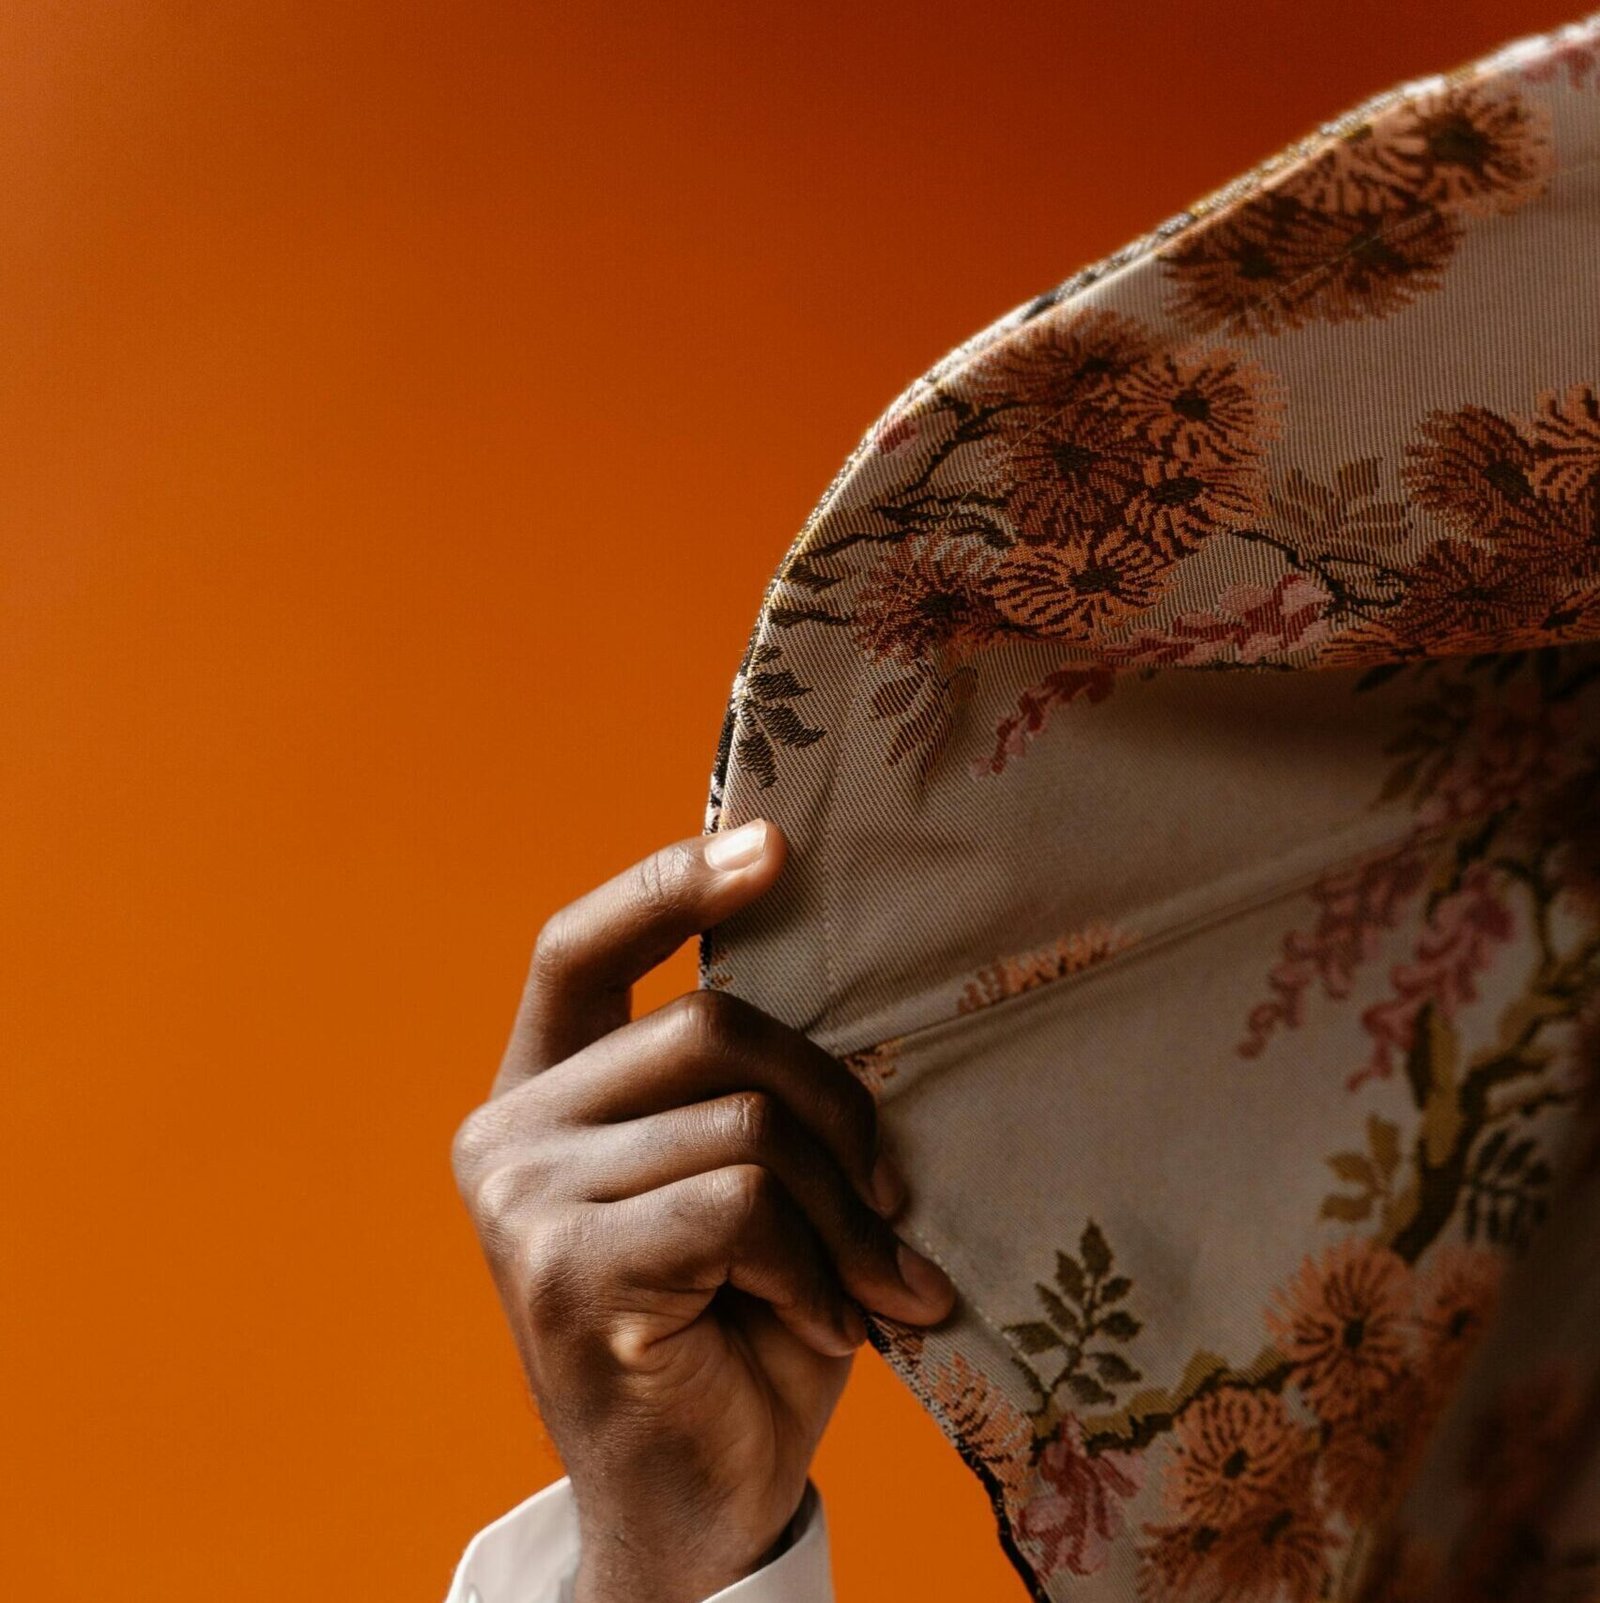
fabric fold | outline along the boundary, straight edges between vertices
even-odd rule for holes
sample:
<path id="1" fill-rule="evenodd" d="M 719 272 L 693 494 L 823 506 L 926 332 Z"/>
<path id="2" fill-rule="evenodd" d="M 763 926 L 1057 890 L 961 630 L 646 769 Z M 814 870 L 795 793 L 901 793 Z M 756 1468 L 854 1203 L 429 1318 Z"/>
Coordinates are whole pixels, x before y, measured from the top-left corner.
<path id="1" fill-rule="evenodd" d="M 990 1490 L 1005 1547 L 1035 1597 L 1172 1601 L 1600 1596 L 1596 1421 L 1600 1279 L 1588 1271 L 1600 1161 L 1593 1079 L 1600 1023 L 1600 18 L 1382 94 L 960 346 L 888 407 L 841 470 L 770 582 L 733 688 L 707 807 L 708 830 L 773 817 L 794 849 L 775 892 L 705 937 L 700 976 L 809 1032 L 871 1086 L 913 1191 L 905 1232 L 949 1271 L 962 1296 L 954 1316 L 926 1334 L 874 1319 L 873 1338 Z"/>

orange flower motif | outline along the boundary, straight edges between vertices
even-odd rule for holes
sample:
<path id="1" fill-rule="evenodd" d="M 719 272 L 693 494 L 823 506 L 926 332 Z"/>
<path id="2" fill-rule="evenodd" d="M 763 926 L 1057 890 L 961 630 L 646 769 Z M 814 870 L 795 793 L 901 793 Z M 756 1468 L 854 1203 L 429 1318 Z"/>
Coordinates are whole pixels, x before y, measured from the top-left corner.
<path id="1" fill-rule="evenodd" d="M 859 648 L 872 659 L 895 661 L 909 666 L 925 662 L 942 651 L 967 656 L 991 642 L 1002 623 L 982 592 L 982 569 L 994 554 L 976 542 L 947 541 L 934 544 L 908 540 L 893 548 L 879 563 L 864 587 L 854 612 L 852 632 Z"/>
<path id="2" fill-rule="evenodd" d="M 1391 615 L 1387 626 L 1405 643 L 1432 656 L 1487 649 L 1505 650 L 1544 644 L 1542 625 L 1557 600 L 1547 577 L 1530 573 L 1513 551 L 1496 551 L 1468 541 L 1443 540 L 1433 543 L 1407 572 L 1408 587 L 1404 604 Z"/>
<path id="3" fill-rule="evenodd" d="M 1030 1460 L 1033 1431 L 1028 1418 L 959 1353 L 953 1353 L 936 1365 L 927 1366 L 926 1387 L 933 1405 L 966 1451 L 989 1468 L 1001 1486 L 1012 1492 L 1022 1485 Z"/>
<path id="4" fill-rule="evenodd" d="M 1147 543 L 1124 531 L 1115 530 L 1069 546 L 1014 546 L 984 579 L 986 601 L 1012 627 L 1038 637 L 1087 641 L 1108 624 L 1128 614 L 1149 609 L 1167 589 L 1171 564 Z"/>
<path id="5" fill-rule="evenodd" d="M 881 1100 L 886 1083 L 898 1073 L 902 1037 L 894 1037 L 842 1056 L 840 1061 L 866 1088 L 877 1102 Z"/>
<path id="6" fill-rule="evenodd" d="M 1299 325 L 1295 302 L 1288 297 L 1293 286 L 1310 269 L 1297 226 L 1303 210 L 1298 200 L 1269 191 L 1229 205 L 1190 231 L 1161 255 L 1174 312 L 1197 330 L 1224 328 L 1237 335 L 1274 334 Z"/>
<path id="7" fill-rule="evenodd" d="M 1418 1376 L 1403 1375 L 1395 1384 L 1355 1414 L 1330 1426 L 1319 1464 L 1324 1497 L 1329 1508 L 1357 1525 L 1374 1521 L 1388 1512 L 1405 1492 L 1413 1476 L 1435 1414 L 1435 1394 L 1430 1385 Z"/>
<path id="8" fill-rule="evenodd" d="M 978 971 L 966 986 L 957 1005 L 958 1013 L 967 1013 L 1082 971 L 1104 961 L 1135 944 L 1137 938 L 1129 932 L 1094 923 L 1084 929 L 1060 936 L 1051 945 L 1016 956 L 1002 958 Z"/>
<path id="9" fill-rule="evenodd" d="M 1312 1460 L 1307 1456 L 1296 1471 L 1279 1478 L 1263 1500 L 1251 1506 L 1243 1519 L 1228 1528 L 1199 1523 L 1146 1527 L 1153 1539 L 1141 1552 L 1136 1586 L 1144 1603 L 1308 1603 L 1321 1596 L 1329 1575 L 1329 1552 L 1335 1541 L 1312 1494 Z"/>
<path id="10" fill-rule="evenodd" d="M 1311 1408 L 1325 1421 L 1348 1419 L 1376 1401 L 1398 1379 L 1408 1360 L 1409 1268 L 1394 1252 L 1365 1240 L 1351 1239 L 1329 1250 L 1318 1260 L 1307 1259 L 1267 1313 L 1267 1324 L 1296 1373 L 1296 1379 Z"/>
<path id="11" fill-rule="evenodd" d="M 1536 489 L 1558 501 L 1571 502 L 1592 495 L 1600 469 L 1600 397 L 1590 385 L 1575 385 L 1562 392 L 1549 392 L 1539 397 L 1533 427 L 1535 461 L 1531 475 Z"/>
<path id="12" fill-rule="evenodd" d="M 926 1335 L 923 1327 L 906 1324 L 875 1312 L 869 1316 L 869 1328 L 875 1335 L 874 1345 L 895 1368 L 911 1380 L 925 1388 L 926 1383 L 921 1374 Z"/>
<path id="13" fill-rule="evenodd" d="M 1180 1524 L 1165 1526 L 1146 1526 L 1146 1533 L 1154 1539 L 1141 1548 L 1136 1586 L 1141 1603 L 1164 1603 L 1193 1599 L 1198 1603 L 1222 1603 L 1221 1578 L 1216 1569 L 1216 1548 L 1221 1532 L 1214 1526 Z"/>
<path id="14" fill-rule="evenodd" d="M 1279 1484 L 1275 1498 L 1252 1513 L 1248 1521 L 1223 1533 L 1216 1546 L 1215 1563 L 1224 1585 L 1218 1597 L 1239 1603 L 1280 1599 L 1288 1603 L 1308 1603 L 1323 1596 L 1329 1573 L 1329 1552 L 1335 1540 L 1311 1494 L 1308 1472 Z"/>
<path id="15" fill-rule="evenodd" d="M 1165 456 L 1146 459 L 1143 465 L 1143 483 L 1126 507 L 1126 520 L 1164 556 L 1174 559 L 1191 553 L 1211 535 L 1223 529 L 1248 526 L 1265 514 L 1265 481 L 1257 463 Z"/>
<path id="16" fill-rule="evenodd" d="M 1235 203 L 1224 206 L 1162 253 L 1176 314 L 1200 329 L 1224 327 L 1241 334 L 1276 334 L 1314 320 L 1335 321 L 1389 316 L 1437 286 L 1462 237 L 1460 215 L 1512 211 L 1541 194 L 1552 170 L 1553 154 L 1546 114 L 1505 89 L 1457 85 L 1402 100 L 1366 122 L 1341 131 Z"/>
<path id="17" fill-rule="evenodd" d="M 1304 227 L 1302 249 L 1319 264 L 1294 288 L 1302 322 L 1314 317 L 1333 323 L 1389 316 L 1409 306 L 1420 295 L 1437 289 L 1460 240 L 1460 229 L 1448 216 L 1433 210 L 1389 209 L 1317 216 L 1313 226 Z"/>
<path id="18" fill-rule="evenodd" d="M 1142 460 L 1149 450 L 1115 413 L 1100 407 L 1082 405 L 1065 408 L 1027 407 L 1004 414 L 996 439 L 1005 455 L 1001 474 L 1009 486 L 1005 507 L 1020 538 L 1031 543 L 1065 544 L 1077 540 L 1115 515 L 1142 482 Z"/>
<path id="19" fill-rule="evenodd" d="M 1384 209 L 1410 198 L 1408 182 L 1414 182 L 1424 156 L 1424 143 L 1420 131 L 1390 114 L 1343 129 L 1307 160 L 1303 168 L 1285 178 L 1285 187 L 1314 211 L 1344 215 L 1356 215 Z"/>
<path id="20" fill-rule="evenodd" d="M 1128 373 L 1118 386 L 1119 411 L 1128 423 L 1164 453 L 1192 460 L 1235 460 L 1255 457 L 1278 429 L 1278 402 L 1271 377 L 1257 364 L 1215 351 L 1196 356 L 1180 351 L 1159 356 Z"/>
<path id="21" fill-rule="evenodd" d="M 1448 215 L 1430 208 L 1406 208 L 1383 202 L 1359 211 L 1320 210 L 1299 199 L 1293 175 L 1277 188 L 1233 207 L 1195 236 L 1165 253 L 1174 313 L 1198 329 L 1224 328 L 1238 335 L 1277 334 L 1317 321 L 1340 322 L 1393 315 L 1438 286 L 1460 239 L 1460 228 Z"/>
<path id="22" fill-rule="evenodd" d="M 1166 1467 L 1164 1485 L 1166 1507 L 1188 1521 L 1221 1528 L 1241 1522 L 1253 1507 L 1271 1498 L 1278 1483 L 1300 1466 L 1314 1442 L 1308 1430 L 1292 1421 L 1281 1396 L 1248 1390 L 1227 1389 L 1205 1397 L 1185 1410 L 1174 1429 L 1174 1449 Z"/>
<path id="23" fill-rule="evenodd" d="M 1499 537 L 1538 525 L 1541 517 L 1540 501 L 1534 486 L 1535 446 L 1512 421 L 1480 406 L 1464 406 L 1453 412 L 1435 411 L 1422 424 L 1419 437 L 1409 448 L 1404 481 L 1416 503 L 1439 516 L 1462 535 L 1481 539 Z"/>
<path id="24" fill-rule="evenodd" d="M 1582 641 L 1593 640 L 1600 631 L 1600 578 L 1565 595 L 1559 596 L 1541 624 L 1541 632 L 1549 636 L 1552 643 L 1569 638 Z"/>
<path id="25" fill-rule="evenodd" d="M 1377 143 L 1391 153 L 1396 175 L 1425 204 L 1472 213 L 1510 212 L 1540 195 L 1548 182 L 1554 159 L 1548 115 L 1513 92 L 1485 85 L 1457 85 L 1416 97 L 1398 116 L 1393 134 Z"/>
<path id="26" fill-rule="evenodd" d="M 1400 639 L 1392 628 L 1369 619 L 1358 619 L 1331 636 L 1317 654 L 1316 667 L 1324 669 L 1365 669 L 1382 663 L 1401 662 L 1424 655 L 1420 647 Z"/>
<path id="27" fill-rule="evenodd" d="M 1446 1247 L 1434 1255 L 1426 1283 L 1421 1290 L 1416 1320 L 1423 1347 L 1419 1371 L 1440 1395 L 1451 1391 L 1488 1325 L 1498 1301 L 1506 1263 L 1500 1253 L 1463 1247 Z"/>
<path id="28" fill-rule="evenodd" d="M 978 404 L 1061 407 L 1104 399 L 1127 372 L 1150 357 L 1156 348 L 1151 334 L 1135 320 L 1114 312 L 1093 307 L 1069 312 L 1052 310 L 1021 326 L 977 366 L 977 371 L 963 381 Z"/>
<path id="29" fill-rule="evenodd" d="M 1371 119 L 1336 136 L 1288 180 L 1295 194 L 1321 210 L 1348 215 L 1382 206 L 1435 207 L 1445 211 L 1488 212 L 1513 210 L 1540 194 L 1553 163 L 1547 117 L 1514 92 L 1474 85 L 1449 87 L 1400 100 Z"/>

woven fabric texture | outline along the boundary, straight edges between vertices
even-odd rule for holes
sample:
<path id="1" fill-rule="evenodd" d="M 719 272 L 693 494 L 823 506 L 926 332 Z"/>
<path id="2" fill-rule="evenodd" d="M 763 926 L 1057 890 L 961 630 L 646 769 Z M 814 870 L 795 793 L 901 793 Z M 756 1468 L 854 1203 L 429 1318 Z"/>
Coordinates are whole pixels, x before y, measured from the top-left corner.
<path id="1" fill-rule="evenodd" d="M 1600 1102 L 1600 93 L 1600 17 L 1372 100 L 955 349 L 885 410 L 835 479 L 770 583 L 731 694 L 706 828 L 772 817 L 794 847 L 776 890 L 703 940 L 700 976 L 808 1032 L 870 1085 L 913 1195 L 901 1228 L 958 1286 L 956 1313 L 927 1332 L 872 1319 L 873 1340 L 988 1487 L 1006 1548 L 1036 1598 L 1168 1602 L 1600 1597 Z"/>

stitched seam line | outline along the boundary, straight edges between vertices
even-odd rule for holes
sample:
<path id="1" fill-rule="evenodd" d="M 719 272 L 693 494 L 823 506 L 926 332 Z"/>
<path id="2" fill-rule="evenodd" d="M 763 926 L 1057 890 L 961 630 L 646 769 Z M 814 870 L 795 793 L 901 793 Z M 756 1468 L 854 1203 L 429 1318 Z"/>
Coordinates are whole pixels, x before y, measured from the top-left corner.
<path id="1" fill-rule="evenodd" d="M 938 1016 L 868 1043 L 840 1046 L 840 1055 L 871 1051 L 895 1043 L 902 1048 L 942 1031 L 958 1033 L 967 1025 L 1029 1003 L 1075 991 L 1110 971 L 1114 972 L 1148 955 L 1306 892 L 1322 878 L 1392 854 L 1409 845 L 1424 853 L 1440 848 L 1452 838 L 1459 826 L 1443 826 L 1430 830 L 1411 829 L 1329 859 L 1296 875 L 1279 879 L 1156 928 L 1150 935 L 1138 931 L 1136 914 L 1121 920 L 1135 929 L 1134 943 L 1080 970 L 964 1012 L 948 1012 L 949 989 L 970 973 L 950 977 L 923 993 L 929 1002 L 945 1003 L 947 1010 Z"/>
<path id="2" fill-rule="evenodd" d="M 822 794 L 821 817 L 826 821 L 831 815 L 846 732 L 857 727 L 862 696 L 870 676 L 863 661 L 858 666 L 831 751 L 828 775 Z M 831 925 L 831 913 L 834 878 L 828 848 L 830 837 L 819 833 L 817 872 L 823 900 L 825 1005 L 831 1007 L 836 983 Z M 1354 246 L 1292 281 L 1247 303 L 1254 307 L 1279 299 L 1301 286 L 1328 276 L 1354 252 Z M 1184 353 L 1215 349 L 1225 337 L 1213 330 L 1177 347 Z M 925 536 L 931 541 L 970 501 L 976 490 L 969 490 Z M 1021 438 L 1025 441 L 1034 437 L 1067 413 L 1066 405 Z M 1558 170 L 1567 176 L 1596 166 L 1600 155 Z M 979 355 L 998 349 L 1028 325 L 1020 325 Z M 911 578 L 909 572 L 892 594 L 890 606 L 898 602 Z M 1413 219 L 1403 217 L 1375 237 L 1382 239 Z M 1464 233 L 1473 228 L 1471 220 L 1462 223 Z M 820 516 L 814 523 L 812 533 L 823 520 Z M 804 549 L 795 552 L 795 561 L 804 554 Z M 1139 263 L 1129 263 L 1127 272 Z M 970 361 L 959 370 L 964 373 Z"/>

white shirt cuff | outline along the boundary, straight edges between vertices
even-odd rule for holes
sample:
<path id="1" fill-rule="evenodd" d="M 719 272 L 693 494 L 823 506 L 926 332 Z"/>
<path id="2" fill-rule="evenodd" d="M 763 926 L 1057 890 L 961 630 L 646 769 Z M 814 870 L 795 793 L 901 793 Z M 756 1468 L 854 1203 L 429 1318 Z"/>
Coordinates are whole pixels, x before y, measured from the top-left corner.
<path id="1" fill-rule="evenodd" d="M 575 1503 L 568 1478 L 549 1485 L 477 1533 L 460 1559 L 446 1603 L 569 1603 L 578 1559 L 578 1535 Z M 816 1486 L 809 1481 L 791 1527 L 792 1539 L 784 1551 L 767 1565 L 708 1598 L 702 1603 L 834 1603 L 826 1518 Z"/>

